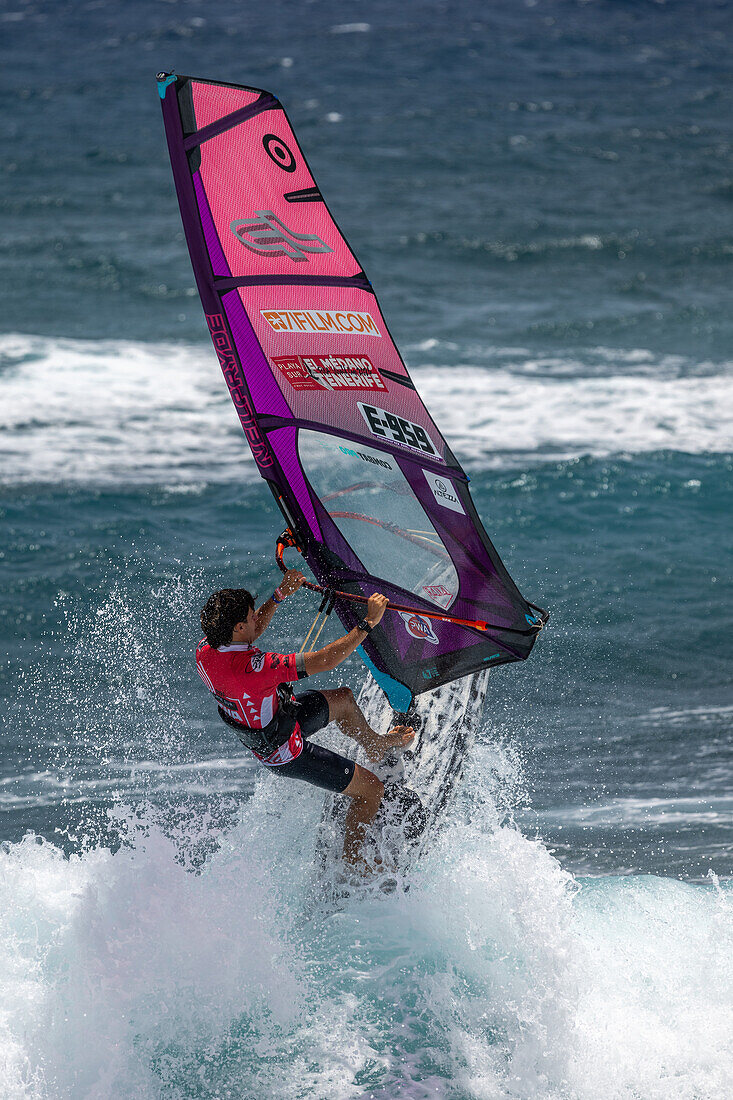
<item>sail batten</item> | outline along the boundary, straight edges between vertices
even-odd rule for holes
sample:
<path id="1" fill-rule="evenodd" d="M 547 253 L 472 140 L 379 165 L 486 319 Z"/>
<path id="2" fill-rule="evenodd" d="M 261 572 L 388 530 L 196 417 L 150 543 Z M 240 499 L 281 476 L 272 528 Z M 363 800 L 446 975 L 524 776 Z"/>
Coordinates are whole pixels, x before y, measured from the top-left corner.
<path id="1" fill-rule="evenodd" d="M 195 131 L 184 139 L 184 149 L 187 151 L 219 135 L 264 111 L 276 108 L 280 106 L 277 100 L 267 93 L 262 93 L 259 99 L 252 104 L 231 113 L 201 129 Z"/>
<path id="2" fill-rule="evenodd" d="M 215 285 L 218 290 L 222 290 L 250 286 L 324 286 L 343 287 L 355 286 L 371 293 L 375 293 L 363 273 L 352 276 L 322 276 L 280 275 L 275 277 L 261 276 L 220 277 L 215 279 Z"/>
<path id="3" fill-rule="evenodd" d="M 248 87 L 160 74 L 159 88 L 172 167 L 186 238 L 209 329 L 233 401 L 259 471 L 269 483 L 318 582 L 347 594 L 367 596 L 376 590 L 411 610 L 389 613 L 363 644 L 364 658 L 394 702 L 487 667 L 526 658 L 547 615 L 523 599 L 488 538 L 471 499 L 466 476 L 421 399 L 388 330 L 372 286 L 327 208 L 281 104 L 271 93 Z M 339 598 L 335 609 L 347 628 L 355 625 L 360 607 Z M 467 622 L 480 619 L 492 625 L 484 635 L 464 624 L 430 617 L 439 612 Z"/>

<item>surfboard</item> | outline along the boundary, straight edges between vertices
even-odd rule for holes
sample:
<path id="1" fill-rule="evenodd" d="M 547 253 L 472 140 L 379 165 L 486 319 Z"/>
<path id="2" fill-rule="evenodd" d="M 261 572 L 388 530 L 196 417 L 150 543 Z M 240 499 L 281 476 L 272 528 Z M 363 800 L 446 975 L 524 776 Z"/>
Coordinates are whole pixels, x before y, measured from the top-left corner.
<path id="1" fill-rule="evenodd" d="M 331 725 L 324 732 L 323 743 L 375 772 L 385 784 L 384 804 L 369 830 L 365 849 L 366 859 L 381 859 L 383 870 L 374 879 L 379 888 L 389 890 L 409 885 L 409 876 L 426 846 L 436 835 L 449 810 L 459 786 L 466 758 L 483 723 L 489 671 L 442 685 L 428 696 L 418 696 L 406 720 L 415 727 L 417 737 L 410 748 L 398 754 L 390 753 L 381 764 L 370 764 L 361 749 Z M 310 909 L 334 906 L 349 888 L 349 877 L 342 864 L 344 826 L 348 797 L 330 794 L 325 797 L 315 844 L 314 873 L 310 896 Z M 377 683 L 369 676 L 357 700 L 371 726 L 382 734 L 403 717 L 394 714 Z"/>

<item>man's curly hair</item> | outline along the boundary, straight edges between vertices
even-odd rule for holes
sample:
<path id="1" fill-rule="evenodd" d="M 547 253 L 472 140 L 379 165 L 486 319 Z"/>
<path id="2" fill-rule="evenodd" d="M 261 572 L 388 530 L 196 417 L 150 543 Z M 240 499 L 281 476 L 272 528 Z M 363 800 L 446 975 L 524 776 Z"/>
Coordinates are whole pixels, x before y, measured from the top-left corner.
<path id="1" fill-rule="evenodd" d="M 238 622 L 246 620 L 250 609 L 254 608 L 254 598 L 247 589 L 223 589 L 212 594 L 201 612 L 201 625 L 209 645 L 214 649 L 231 643 L 233 630 Z"/>

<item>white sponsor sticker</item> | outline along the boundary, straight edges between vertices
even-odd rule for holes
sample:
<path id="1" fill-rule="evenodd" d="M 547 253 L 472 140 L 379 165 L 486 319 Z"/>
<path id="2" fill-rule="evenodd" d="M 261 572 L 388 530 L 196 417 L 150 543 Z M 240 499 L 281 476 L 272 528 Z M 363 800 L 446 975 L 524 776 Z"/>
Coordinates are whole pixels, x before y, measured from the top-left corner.
<path id="1" fill-rule="evenodd" d="M 251 665 L 252 671 L 257 672 L 261 671 L 264 665 L 265 657 L 263 653 L 259 653 L 251 659 Z"/>
<path id="2" fill-rule="evenodd" d="M 400 615 L 405 625 L 406 630 L 412 637 L 422 641 L 428 641 L 437 645 L 439 640 L 434 631 L 430 620 L 427 618 L 414 612 L 399 612 Z"/>
<path id="3" fill-rule="evenodd" d="M 344 310 L 296 310 L 273 309 L 259 311 L 264 319 L 272 329 L 278 332 L 340 334 L 352 335 L 363 335 L 381 338 L 381 333 L 370 313 Z"/>
<path id="4" fill-rule="evenodd" d="M 425 429 L 422 427 L 383 409 L 361 402 L 357 402 L 359 409 L 372 435 L 378 438 L 385 439 L 435 457 L 439 457 L 437 450 Z"/>
<path id="5" fill-rule="evenodd" d="M 423 470 L 424 475 L 437 502 L 442 506 L 465 515 L 465 512 L 456 492 L 453 483 L 449 480 L 433 473 Z"/>

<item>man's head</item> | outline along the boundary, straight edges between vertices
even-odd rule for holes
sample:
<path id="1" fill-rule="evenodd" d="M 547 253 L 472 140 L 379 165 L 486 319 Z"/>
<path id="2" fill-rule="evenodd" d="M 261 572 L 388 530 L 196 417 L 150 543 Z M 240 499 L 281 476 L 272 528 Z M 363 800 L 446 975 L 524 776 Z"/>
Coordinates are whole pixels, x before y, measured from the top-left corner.
<path id="1" fill-rule="evenodd" d="M 238 640 L 247 641 L 254 641 L 254 625 L 252 612 L 254 611 L 254 598 L 247 589 L 225 589 L 212 594 L 201 613 L 201 625 L 209 645 L 214 649 L 232 643 L 235 628 L 240 628 L 240 632 L 247 636 L 250 632 L 247 628 L 249 619 L 252 625 L 251 637 L 243 637 Z"/>

